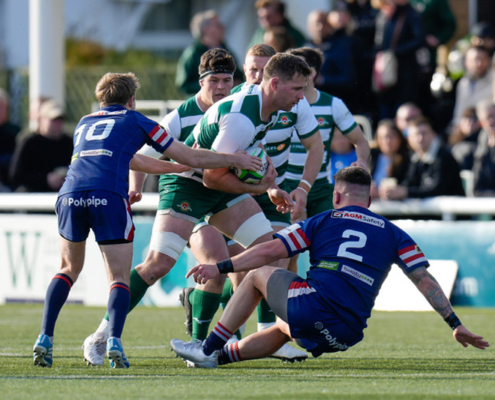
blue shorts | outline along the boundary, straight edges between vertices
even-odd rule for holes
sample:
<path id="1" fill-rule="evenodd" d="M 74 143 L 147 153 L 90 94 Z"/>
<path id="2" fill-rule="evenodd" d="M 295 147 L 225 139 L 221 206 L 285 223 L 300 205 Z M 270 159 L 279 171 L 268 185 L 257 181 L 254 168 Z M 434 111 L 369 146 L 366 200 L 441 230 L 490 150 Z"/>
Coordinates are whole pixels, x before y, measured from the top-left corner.
<path id="1" fill-rule="evenodd" d="M 364 336 L 361 329 L 357 331 L 350 328 L 343 322 L 341 317 L 333 311 L 327 299 L 323 300 L 319 293 L 302 278 L 286 270 L 281 269 L 274 272 L 267 283 L 267 301 L 273 311 L 289 325 L 292 338 L 294 338 L 297 344 L 309 351 L 315 358 L 324 353 L 344 351 L 361 341 Z"/>
<path id="2" fill-rule="evenodd" d="M 362 331 L 357 331 L 352 329 L 343 322 L 341 317 L 332 310 L 328 305 L 321 301 L 319 294 L 302 278 L 297 278 L 289 286 L 287 310 L 289 324 L 292 337 L 296 339 L 296 343 L 301 345 L 315 357 L 325 353 L 344 351 L 362 340 L 364 336 Z"/>
<path id="3" fill-rule="evenodd" d="M 95 235 L 96 241 L 101 244 L 115 244 L 132 242 L 134 235 L 134 226 L 130 206 L 128 200 L 113 192 L 104 190 L 90 190 L 65 194 L 58 197 L 55 207 L 58 219 L 59 232 L 61 236 L 70 241 L 75 242 L 80 242 L 86 240 L 89 234 L 91 228 Z"/>

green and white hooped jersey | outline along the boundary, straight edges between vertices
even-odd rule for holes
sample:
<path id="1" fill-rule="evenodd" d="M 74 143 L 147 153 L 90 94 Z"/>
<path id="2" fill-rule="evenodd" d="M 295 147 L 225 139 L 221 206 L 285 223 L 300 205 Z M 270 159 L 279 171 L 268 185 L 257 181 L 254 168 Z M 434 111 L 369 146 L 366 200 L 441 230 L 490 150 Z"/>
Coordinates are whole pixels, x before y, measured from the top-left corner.
<path id="1" fill-rule="evenodd" d="M 200 121 L 205 112 L 201 108 L 197 99 L 198 95 L 197 93 L 196 95 L 188 99 L 180 106 L 166 115 L 160 122 L 160 125 L 165 129 L 167 133 L 175 139 L 183 143 L 193 130 L 194 126 Z M 139 152 L 140 154 L 144 154 L 151 157 L 159 158 L 163 155 L 155 151 L 151 146 L 145 145 Z"/>
<path id="2" fill-rule="evenodd" d="M 283 111 L 279 111 L 279 116 L 276 124 L 267 134 L 264 140 L 264 145 L 268 155 L 270 156 L 278 175 L 275 182 L 280 186 L 284 182 L 289 164 L 289 156 L 291 145 L 291 138 L 297 135 L 299 144 L 301 139 L 305 139 L 310 137 L 317 132 L 319 128 L 316 119 L 306 98 L 304 98 L 288 112 Z"/>
<path id="3" fill-rule="evenodd" d="M 318 97 L 316 102 L 310 105 L 316 119 L 324 145 L 324 154 L 322 166 L 313 185 L 313 187 L 310 193 L 316 192 L 317 187 L 331 183 L 328 176 L 327 168 L 330 162 L 330 146 L 335 127 L 336 127 L 344 134 L 351 132 L 357 125 L 352 115 L 342 100 L 324 92 L 318 91 Z M 306 149 L 302 146 L 298 135 L 293 135 L 291 141 L 289 161 L 288 169 L 286 175 L 286 180 L 289 186 L 293 188 L 297 186 L 301 180 L 307 155 Z"/>
<path id="4" fill-rule="evenodd" d="M 242 90 L 219 101 L 211 106 L 186 140 L 185 144 L 191 147 L 196 143 L 201 148 L 224 153 L 234 153 L 239 150 L 244 150 L 261 142 L 265 137 L 267 133 L 276 123 L 278 112 L 272 113 L 268 121 L 262 121 L 261 117 L 262 97 L 260 88 L 256 85 L 245 85 Z M 179 175 L 202 182 L 202 170 L 189 170 Z"/>

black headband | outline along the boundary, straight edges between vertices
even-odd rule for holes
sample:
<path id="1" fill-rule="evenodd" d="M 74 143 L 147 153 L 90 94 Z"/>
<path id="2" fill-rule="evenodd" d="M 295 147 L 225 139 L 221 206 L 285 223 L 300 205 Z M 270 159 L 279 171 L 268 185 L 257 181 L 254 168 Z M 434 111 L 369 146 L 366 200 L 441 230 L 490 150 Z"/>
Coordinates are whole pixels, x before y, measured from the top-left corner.
<path id="1" fill-rule="evenodd" d="M 228 74 L 232 76 L 234 72 L 222 66 L 214 66 L 213 68 L 209 70 L 205 70 L 200 73 L 199 81 L 200 79 L 200 81 L 204 79 L 208 76 L 214 74 Z"/>

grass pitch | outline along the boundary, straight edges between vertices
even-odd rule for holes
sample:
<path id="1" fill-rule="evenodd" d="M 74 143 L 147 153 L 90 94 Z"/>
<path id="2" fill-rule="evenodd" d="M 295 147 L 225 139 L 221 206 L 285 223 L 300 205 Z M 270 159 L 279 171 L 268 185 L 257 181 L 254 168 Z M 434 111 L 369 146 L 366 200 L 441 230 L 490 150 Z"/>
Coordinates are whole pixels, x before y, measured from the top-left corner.
<path id="1" fill-rule="evenodd" d="M 171 399 L 326 399 L 495 399 L 495 360 L 493 347 L 483 351 L 472 348 L 465 349 L 453 340 L 450 328 L 434 313 L 374 312 L 362 342 L 346 352 L 309 359 L 301 364 L 286 364 L 274 359 L 250 361 L 224 366 L 214 370 L 190 369 L 169 350 L 169 342 L 174 336 L 186 340 L 183 309 L 164 309 L 140 307 L 130 314 L 124 332 L 123 343 L 132 368 L 125 370 L 111 370 L 107 360 L 104 367 L 87 367 L 83 361 L 81 346 L 84 338 L 96 328 L 104 313 L 104 309 L 70 305 L 63 308 L 57 324 L 54 348 L 54 366 L 50 370 L 32 366 L 32 346 L 38 334 L 42 313 L 42 305 L 0 305 L 0 399 L 146 399 L 150 398 Z M 468 329 L 495 343 L 495 309 L 456 308 L 456 312 Z M 254 332 L 255 319 L 251 318 L 246 332 Z"/>

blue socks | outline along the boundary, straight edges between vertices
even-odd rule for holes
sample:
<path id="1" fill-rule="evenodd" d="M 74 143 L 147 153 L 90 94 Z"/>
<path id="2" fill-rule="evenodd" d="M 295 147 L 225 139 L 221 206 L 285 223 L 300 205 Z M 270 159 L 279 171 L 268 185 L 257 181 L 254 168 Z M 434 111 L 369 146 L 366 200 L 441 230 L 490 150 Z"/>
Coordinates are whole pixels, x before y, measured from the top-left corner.
<path id="1" fill-rule="evenodd" d="M 60 311 L 66 301 L 73 283 L 72 279 L 68 276 L 64 274 L 56 274 L 52 280 L 48 288 L 46 293 L 42 323 L 40 334 L 44 334 L 50 337 L 54 337 L 54 328 Z"/>
<path id="2" fill-rule="evenodd" d="M 215 350 L 220 350 L 233 335 L 233 333 L 226 328 L 219 322 L 218 322 L 214 329 L 205 341 L 203 345 L 203 350 L 204 354 L 208 356 L 212 354 Z"/>
<path id="3" fill-rule="evenodd" d="M 110 287 L 110 294 L 108 302 L 108 310 L 110 331 L 109 334 L 110 337 L 120 338 L 123 330 L 130 303 L 130 290 L 128 286 L 123 283 L 117 282 Z"/>

